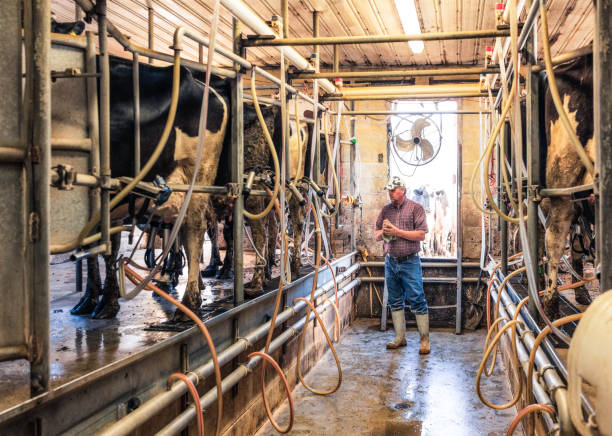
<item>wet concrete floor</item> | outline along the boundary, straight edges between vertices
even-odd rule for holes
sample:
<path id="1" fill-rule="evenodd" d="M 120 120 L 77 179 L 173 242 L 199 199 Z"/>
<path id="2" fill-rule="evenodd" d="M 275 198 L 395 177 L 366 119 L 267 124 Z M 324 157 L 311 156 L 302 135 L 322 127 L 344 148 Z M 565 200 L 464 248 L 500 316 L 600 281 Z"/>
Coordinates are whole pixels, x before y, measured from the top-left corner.
<path id="1" fill-rule="evenodd" d="M 88 317 L 71 315 L 70 311 L 84 294 L 75 292 L 75 264 L 54 256 L 50 267 L 50 285 L 51 291 L 50 314 L 50 380 L 51 388 L 57 387 L 71 380 L 142 350 L 174 335 L 177 331 L 155 331 L 145 330 L 152 326 L 158 326 L 166 322 L 174 312 L 175 307 L 145 290 L 130 301 L 119 299 L 121 308 L 115 320 L 93 320 Z M 9 362 L 0 362 L 0 412 L 29 399 L 29 363 L 23 359 Z M 224 280 L 203 279 L 206 287 L 202 292 L 203 306 L 224 301 L 233 295 L 233 280 Z M 250 278 L 255 259 L 255 254 L 245 253 L 246 278 Z M 177 286 L 179 301 L 185 289 L 187 278 L 186 266 Z M 127 237 L 123 237 L 121 252 L 128 255 L 132 247 L 127 244 Z M 144 249 L 139 249 L 133 258 L 142 264 Z M 205 247 L 204 259 L 208 260 L 210 253 L 210 243 L 206 242 Z M 86 266 L 84 262 L 83 269 L 83 292 L 85 288 L 86 276 Z M 101 275 L 104 280 L 104 263 L 100 257 Z M 127 289 L 131 290 L 134 286 L 126 280 Z"/>
<path id="2" fill-rule="evenodd" d="M 346 330 L 336 348 L 342 365 L 343 381 L 338 391 L 326 397 L 316 396 L 300 385 L 294 391 L 295 422 L 291 435 L 381 435 L 488 435 L 503 435 L 517 412 L 515 408 L 499 411 L 489 409 L 480 402 L 475 392 L 475 376 L 481 358 L 485 335 L 485 330 L 468 331 L 456 336 L 452 330 L 434 330 L 431 334 L 432 353 L 422 357 L 418 355 L 418 333 L 413 330 L 408 332 L 408 346 L 399 350 L 387 351 L 384 344 L 392 338 L 392 329 L 381 333 L 378 320 L 360 318 Z M 329 351 L 307 376 L 307 383 L 318 389 L 325 389 L 336 384 L 337 370 L 332 355 Z M 482 380 L 482 392 L 495 403 L 507 402 L 511 397 L 504 369 L 499 362 L 492 378 Z M 281 426 L 285 426 L 288 419 L 288 409 L 285 403 L 274 416 Z M 258 431 L 257 436 L 276 435 L 274 430 L 268 422 Z M 514 435 L 522 434 L 518 428 Z"/>

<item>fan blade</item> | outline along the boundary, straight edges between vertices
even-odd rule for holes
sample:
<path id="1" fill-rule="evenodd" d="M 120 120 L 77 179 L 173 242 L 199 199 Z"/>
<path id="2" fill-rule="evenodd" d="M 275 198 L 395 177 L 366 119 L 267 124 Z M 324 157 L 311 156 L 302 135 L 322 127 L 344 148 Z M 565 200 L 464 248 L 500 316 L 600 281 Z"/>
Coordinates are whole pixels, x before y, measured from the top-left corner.
<path id="1" fill-rule="evenodd" d="M 419 137 L 419 139 L 422 135 L 422 132 L 424 128 L 430 125 L 430 123 L 424 118 L 418 118 L 414 123 L 411 130 L 412 137 Z"/>
<path id="2" fill-rule="evenodd" d="M 434 149 L 432 145 L 428 140 L 424 139 L 422 139 L 419 145 L 421 147 L 422 153 L 422 161 L 426 161 L 432 158 L 434 154 Z"/>
<path id="3" fill-rule="evenodd" d="M 408 140 L 403 139 L 396 135 L 395 139 L 397 148 L 400 150 L 404 151 L 409 152 L 413 151 L 415 147 L 415 143 L 412 139 Z"/>

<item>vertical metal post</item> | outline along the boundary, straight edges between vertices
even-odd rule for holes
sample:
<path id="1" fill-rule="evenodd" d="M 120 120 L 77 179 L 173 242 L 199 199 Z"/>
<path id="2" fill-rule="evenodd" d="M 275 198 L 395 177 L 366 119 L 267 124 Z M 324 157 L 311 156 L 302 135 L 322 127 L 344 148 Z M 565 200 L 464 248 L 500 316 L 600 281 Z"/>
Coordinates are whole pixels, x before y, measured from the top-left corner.
<path id="1" fill-rule="evenodd" d="M 87 114 L 88 134 L 91 139 L 92 145 L 90 155 L 90 171 L 93 176 L 100 177 L 100 156 L 99 133 L 98 87 L 96 77 L 87 77 L 87 99 L 88 103 Z M 97 68 L 95 34 L 91 31 L 86 31 L 87 44 L 86 51 L 86 73 L 97 73 Z M 92 216 L 98 211 L 100 203 L 100 187 L 90 188 L 90 213 Z"/>
<path id="2" fill-rule="evenodd" d="M 287 67 L 283 49 L 280 52 L 281 56 L 280 64 L 281 70 L 280 74 L 281 80 L 280 91 L 281 109 L 282 139 L 280 197 L 279 196 L 281 214 L 280 223 L 280 227 L 281 235 L 284 235 L 286 231 L 286 223 L 284 217 L 284 213 L 286 202 L 286 196 L 285 185 L 287 178 L 287 172 L 291 170 L 288 164 L 289 138 L 289 121 L 287 104 L 286 79 Z M 288 0 L 281 0 L 282 22 L 282 33 L 284 38 L 288 38 Z M 283 261 L 284 255 L 285 245 L 281 243 L 281 255 L 280 278 L 281 282 L 289 282 L 291 271 Z"/>
<path id="3" fill-rule="evenodd" d="M 111 175 L 110 168 L 110 79 L 106 11 L 106 0 L 99 0 L 96 4 L 96 13 L 98 17 L 98 29 L 101 73 L 100 82 L 100 155 L 101 167 L 100 171 L 101 179 L 101 244 L 106 244 L 106 254 L 111 254 L 110 231 L 110 211 L 109 207 L 110 195 L 110 179 Z"/>
<path id="4" fill-rule="evenodd" d="M 462 269 L 462 248 L 463 244 L 462 213 L 462 144 L 458 142 L 457 155 L 457 193 L 456 230 L 457 234 L 456 241 L 457 265 L 456 303 L 456 334 L 461 334 L 462 330 L 462 278 L 463 274 Z"/>
<path id="5" fill-rule="evenodd" d="M 501 270 L 505 276 L 508 272 L 508 221 L 501 219 L 500 227 L 501 226 L 500 232 L 501 234 Z M 509 159 L 509 154 L 511 150 L 511 131 L 509 122 L 505 122 L 503 127 L 504 131 L 504 142 L 505 156 L 500 154 L 499 158 L 500 178 L 500 183 L 503 177 L 502 175 L 503 167 L 507 156 Z M 507 205 L 506 196 L 502 182 L 501 188 L 499 192 L 500 204 L 500 208 L 503 213 L 507 214 L 508 210 Z"/>
<path id="6" fill-rule="evenodd" d="M 140 105 L 139 82 L 139 53 L 133 52 L 133 94 L 134 125 L 134 177 L 140 172 L 141 165 L 140 158 Z"/>
<path id="7" fill-rule="evenodd" d="M 315 120 L 314 130 L 315 138 L 314 156 L 313 173 L 313 179 L 316 184 L 320 184 L 320 142 L 319 123 L 318 116 Z M 313 13 L 313 37 L 319 37 L 319 13 L 316 9 Z M 319 72 L 320 60 L 320 46 L 315 44 L 314 49 L 315 62 L 314 63 L 315 72 Z M 319 88 L 315 87 L 316 91 Z M 327 138 L 325 138 L 326 142 Z"/>
<path id="8" fill-rule="evenodd" d="M 91 149 L 89 159 L 89 170 L 92 175 L 99 177 L 100 173 L 99 122 L 98 99 L 98 86 L 96 77 L 89 77 L 86 79 L 87 101 L 87 119 L 88 135 L 91 140 Z M 95 34 L 91 31 L 86 31 L 86 37 L 87 43 L 85 55 L 85 65 L 87 73 L 97 73 L 96 47 L 95 42 Z M 94 215 L 98 212 L 101 200 L 99 187 L 91 187 L 89 191 L 90 217 Z M 79 260 L 76 265 L 80 265 L 81 271 L 76 273 L 77 283 L 77 292 L 82 292 L 82 268 L 83 260 Z M 93 258 L 88 261 L 98 261 Z"/>
<path id="9" fill-rule="evenodd" d="M 48 390 L 49 384 L 49 254 L 49 171 L 51 163 L 51 85 L 49 64 L 51 21 L 50 1 L 45 0 L 33 0 L 32 5 L 32 85 L 33 109 L 31 146 L 38 148 L 40 161 L 32 165 L 33 198 L 32 211 L 38 215 L 40 222 L 37 237 L 32 241 L 33 272 L 32 276 L 33 298 L 32 305 L 34 347 L 30 368 L 31 377 L 30 396 L 36 396 Z"/>
<path id="10" fill-rule="evenodd" d="M 355 202 L 356 198 L 357 190 L 355 168 L 357 142 L 356 133 L 356 120 L 353 116 L 350 122 L 350 135 L 351 139 L 350 154 L 350 190 Z M 351 206 L 351 226 L 350 230 L 351 244 L 351 251 L 356 251 L 355 228 L 355 207 L 353 203 Z M 351 111 L 355 111 L 355 101 L 351 101 L 350 104 Z"/>
<path id="11" fill-rule="evenodd" d="M 234 203 L 233 218 L 234 262 L 234 305 L 238 306 L 244 302 L 243 238 L 244 206 L 242 191 L 244 164 L 244 145 L 243 141 L 244 129 L 243 104 L 243 80 L 239 65 L 234 62 L 234 69 L 237 73 L 235 79 L 232 83 L 231 96 L 231 143 L 232 151 L 231 180 L 240 186 L 239 193 Z M 241 56 L 245 55 L 241 42 L 242 26 L 241 22 L 233 18 L 233 49 L 235 53 Z"/>
<path id="12" fill-rule="evenodd" d="M 154 50 L 154 11 L 153 6 L 150 0 L 147 1 L 148 15 L 148 47 L 150 50 Z M 149 64 L 153 64 L 153 58 L 149 57 Z"/>
<path id="13" fill-rule="evenodd" d="M 594 99 L 594 118 L 596 149 L 596 171 L 598 186 L 598 205 L 596 229 L 597 241 L 597 257 L 601 268 L 600 289 L 606 291 L 612 288 L 612 233 L 610 232 L 612 215 L 609 209 L 612 199 L 612 90 L 610 86 L 612 79 L 612 56 L 609 49 L 612 43 L 612 0 L 598 0 L 596 7 L 596 28 L 593 53 L 594 61 L 594 87 L 593 91 Z"/>
<path id="14" fill-rule="evenodd" d="M 339 48 L 338 44 L 334 44 L 333 49 L 333 72 L 338 72 L 339 70 Z"/>
<path id="15" fill-rule="evenodd" d="M 529 54 L 526 64 L 527 70 L 527 81 L 526 86 L 527 90 L 526 107 L 526 126 L 527 168 L 528 174 L 527 191 L 528 195 L 527 226 L 528 239 L 533 270 L 536 271 L 536 277 L 541 277 L 538 268 L 539 264 L 538 247 L 540 227 L 538 221 L 538 208 L 539 204 L 535 196 L 535 189 L 542 184 L 540 173 L 541 164 L 540 159 L 540 145 L 539 104 L 539 79 L 537 73 L 532 72 L 533 66 L 536 62 L 538 50 L 536 44 L 536 39 L 532 31 L 526 42 L 525 48 Z M 528 288 L 528 311 L 536 321 L 539 317 L 535 301 L 538 297 L 538 289 Z M 526 7 L 530 6 L 531 1 L 528 1 Z"/>

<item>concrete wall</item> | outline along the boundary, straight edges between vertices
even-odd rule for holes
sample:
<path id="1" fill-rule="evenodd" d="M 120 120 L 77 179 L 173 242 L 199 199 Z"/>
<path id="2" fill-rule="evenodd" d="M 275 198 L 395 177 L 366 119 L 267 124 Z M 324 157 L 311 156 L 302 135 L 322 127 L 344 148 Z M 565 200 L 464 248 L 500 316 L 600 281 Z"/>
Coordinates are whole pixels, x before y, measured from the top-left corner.
<path id="1" fill-rule="evenodd" d="M 384 189 L 386 183 L 388 171 L 387 164 L 387 123 L 367 117 L 359 116 L 356 122 L 356 131 L 357 145 L 359 152 L 360 162 L 354 162 L 356 177 L 360 177 L 359 192 L 362 202 L 360 207 L 343 207 L 339 222 L 342 227 L 333 231 L 333 247 L 337 248 L 333 253 L 337 255 L 350 252 L 350 230 L 351 216 L 354 216 L 354 232 L 357 249 L 367 248 L 371 255 L 382 256 L 382 242 L 374 242 L 375 223 L 381 209 L 388 201 L 388 197 Z M 341 163 L 342 184 L 343 192 L 349 192 L 350 182 L 350 144 L 342 144 Z M 389 110 L 389 105 L 385 101 L 355 102 L 355 110 Z M 343 121 L 344 137 L 349 140 Z"/>
<path id="2" fill-rule="evenodd" d="M 472 201 L 471 194 L 470 179 L 480 156 L 480 124 L 478 115 L 461 115 L 458 136 L 462 149 L 462 205 L 463 239 L 463 260 L 478 260 L 480 256 L 481 236 L 481 214 Z M 460 109 L 469 110 L 480 110 L 479 103 L 473 99 L 463 99 L 460 104 Z M 474 186 L 476 197 L 480 201 L 480 177 L 477 175 Z"/>

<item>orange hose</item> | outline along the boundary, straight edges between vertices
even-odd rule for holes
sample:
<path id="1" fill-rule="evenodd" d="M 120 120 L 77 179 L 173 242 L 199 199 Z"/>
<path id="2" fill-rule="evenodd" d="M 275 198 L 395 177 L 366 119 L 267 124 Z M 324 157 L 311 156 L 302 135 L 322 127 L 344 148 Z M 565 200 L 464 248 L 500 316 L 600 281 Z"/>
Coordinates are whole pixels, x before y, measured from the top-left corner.
<path id="1" fill-rule="evenodd" d="M 276 321 L 282 298 L 283 284 L 282 280 L 279 280 L 279 286 L 276 297 L 275 306 L 271 320 L 263 353 L 259 352 L 250 353 L 249 358 L 256 355 L 263 358 L 261 376 L 261 390 L 263 403 L 269 420 L 272 426 L 280 433 L 287 433 L 292 429 L 294 417 L 293 405 L 290 390 L 283 372 L 278 364 L 268 353 L 274 330 Z M 288 426 L 284 429 L 279 426 L 273 418 L 273 414 L 268 403 L 265 391 L 265 382 L 266 362 L 270 362 L 280 375 L 286 390 L 289 404 L 290 420 Z M 283 234 L 284 249 L 285 247 L 283 262 L 285 265 L 288 255 L 288 247 L 287 236 Z"/>
<path id="2" fill-rule="evenodd" d="M 216 435 L 219 436 L 222 428 L 223 394 L 222 387 L 221 372 L 214 343 L 205 325 L 195 313 L 178 301 L 156 286 L 149 282 L 146 287 L 154 292 L 175 306 L 189 317 L 200 329 L 205 338 L 210 351 L 214 369 L 217 393 L 217 422 Z M 125 266 L 126 276 L 135 284 L 141 283 L 144 279 L 126 265 Z"/>
<path id="3" fill-rule="evenodd" d="M 499 282 L 495 274 L 502 264 L 499 261 L 494 268 L 491 274 L 491 280 L 489 281 L 489 285 L 487 291 L 487 328 L 490 329 L 490 305 L 489 305 L 492 280 L 496 280 Z M 523 255 L 523 252 L 520 252 L 508 257 L 508 261 L 512 260 Z"/>
<path id="4" fill-rule="evenodd" d="M 546 326 L 540 333 L 536 338 L 532 349 L 530 353 L 528 365 L 527 378 L 527 386 L 528 390 L 527 392 L 529 396 L 528 401 L 529 402 L 533 401 L 532 386 L 532 377 L 535 364 L 535 357 L 537 350 L 544 339 L 551 331 L 550 326 Z M 578 313 L 561 318 L 552 322 L 555 327 L 566 324 L 570 322 L 577 321 L 581 319 L 584 313 Z"/>
<path id="5" fill-rule="evenodd" d="M 285 429 L 280 427 L 273 418 L 273 415 L 268 403 L 265 393 L 265 364 L 262 364 L 261 383 L 262 399 L 271 425 L 281 434 L 288 433 L 292 428 L 294 420 L 294 412 L 291 393 L 287 380 L 282 370 L 278 364 L 271 356 L 266 353 L 258 352 L 254 352 L 248 355 L 249 359 L 255 356 L 258 356 L 264 359 L 264 362 L 269 362 L 276 370 L 279 374 L 283 383 L 286 392 L 289 405 L 289 410 L 290 414 L 289 423 Z"/>
<path id="6" fill-rule="evenodd" d="M 514 419 L 511 424 L 507 431 L 506 436 L 512 436 L 515 430 L 518 425 L 522 420 L 526 416 L 532 413 L 540 411 L 546 412 L 553 416 L 555 415 L 555 411 L 551 406 L 540 404 L 531 404 L 520 411 Z"/>
<path id="7" fill-rule="evenodd" d="M 301 376 L 301 372 L 299 362 L 300 360 L 298 356 L 298 374 L 304 385 L 310 392 L 320 395 L 327 395 L 335 392 L 340 387 L 342 380 L 342 371 L 340 361 L 333 345 L 333 341 L 331 340 L 322 320 L 319 314 L 316 310 L 312 302 L 303 297 L 299 297 L 294 300 L 294 305 L 296 301 L 303 301 L 308 305 L 309 309 L 304 326 L 306 327 L 309 321 L 310 311 L 314 312 L 315 317 L 319 323 L 336 362 L 338 370 L 338 381 L 336 386 L 327 391 L 318 391 L 308 386 L 303 380 Z M 298 351 L 301 349 L 304 335 L 302 334 Z"/>
<path id="8" fill-rule="evenodd" d="M 477 373 L 476 382 L 476 391 L 479 398 L 484 404 L 491 408 L 498 410 L 506 409 L 515 405 L 519 401 L 523 386 L 522 382 L 519 383 L 519 388 L 512 400 L 508 403 L 500 405 L 492 403 L 485 399 L 481 391 L 480 382 L 482 375 L 486 370 L 486 363 L 492 351 L 497 348 L 497 345 L 504 332 L 511 327 L 515 329 L 519 321 L 515 320 L 510 321 L 506 318 L 501 318 L 496 321 L 496 323 L 503 319 L 509 322 L 501 328 L 487 349 L 482 359 Z M 517 358 L 515 362 L 518 371 L 520 365 Z M 521 380 L 520 376 L 518 380 Z"/>
<path id="9" fill-rule="evenodd" d="M 195 386 L 191 381 L 185 374 L 179 373 L 173 373 L 168 377 L 167 381 L 169 390 L 170 386 L 170 381 L 177 379 L 183 381 L 187 386 L 192 398 L 194 402 L 194 407 L 196 411 L 198 434 L 200 436 L 204 436 L 204 425 L 203 414 L 199 395 Z"/>

